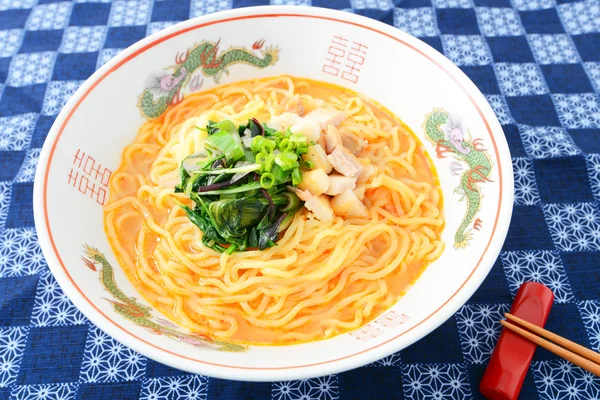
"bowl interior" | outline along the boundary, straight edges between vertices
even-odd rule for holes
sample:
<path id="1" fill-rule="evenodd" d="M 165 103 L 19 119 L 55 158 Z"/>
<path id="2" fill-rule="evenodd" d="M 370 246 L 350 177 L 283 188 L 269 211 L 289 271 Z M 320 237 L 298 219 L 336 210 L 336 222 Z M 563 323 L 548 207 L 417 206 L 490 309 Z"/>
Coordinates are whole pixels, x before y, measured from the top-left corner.
<path id="1" fill-rule="evenodd" d="M 475 291 L 490 269 L 505 238 L 511 212 L 513 187 L 510 157 L 505 138 L 491 108 L 473 84 L 444 57 L 415 38 L 380 23 L 343 12 L 310 8 L 272 7 L 234 10 L 187 21 L 147 38 L 117 56 L 84 83 L 62 111 L 48 137 L 41 156 L 35 188 L 35 212 L 40 241 L 53 273 L 66 294 L 94 323 L 121 342 L 158 361 L 190 371 L 223 378 L 253 380 L 279 380 L 323 375 L 366 364 L 411 344 L 445 321 Z M 133 297 L 142 310 L 147 305 L 130 284 L 116 261 L 104 232 L 102 206 L 106 200 L 108 176 L 119 165 L 123 148 L 132 141 L 144 119 L 139 104 L 148 77 L 175 65 L 178 56 L 206 42 L 219 44 L 219 52 L 239 47 L 264 62 L 248 63 L 241 59 L 207 77 L 197 72 L 196 85 L 183 91 L 181 95 L 236 81 L 284 74 L 330 82 L 355 90 L 387 107 L 415 132 L 435 163 L 443 192 L 446 223 L 442 238 L 447 246 L 442 256 L 429 266 L 413 287 L 392 309 L 357 331 L 323 341 L 291 346 L 253 346 L 238 352 L 224 344 L 193 338 L 162 320 L 159 312 L 149 309 L 147 319 L 157 325 L 137 322 L 115 308 L 116 290 L 99 279 L 100 264 L 94 268 L 82 258 L 100 257 L 114 271 L 114 284 L 127 297 Z M 463 182 L 465 171 L 472 179 Z M 446 147 L 440 147 L 440 140 L 447 140 Z M 271 62 L 263 61 L 271 54 Z"/>

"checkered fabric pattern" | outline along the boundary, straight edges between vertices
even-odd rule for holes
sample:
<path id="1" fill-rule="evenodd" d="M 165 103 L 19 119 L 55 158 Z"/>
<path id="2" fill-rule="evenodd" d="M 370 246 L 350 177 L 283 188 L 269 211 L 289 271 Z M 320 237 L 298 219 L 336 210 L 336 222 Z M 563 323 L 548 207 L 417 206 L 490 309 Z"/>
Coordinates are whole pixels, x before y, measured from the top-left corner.
<path id="1" fill-rule="evenodd" d="M 278 399 L 481 399 L 477 387 L 499 333 L 498 319 L 507 311 L 521 282 L 538 281 L 552 288 L 557 297 L 547 328 L 596 350 L 600 349 L 600 0 L 272 0 L 273 4 L 300 4 L 336 8 L 374 18 L 413 34 L 446 55 L 464 71 L 485 94 L 503 126 L 513 157 L 516 192 L 513 220 L 502 252 L 485 282 L 468 303 L 436 331 L 409 348 L 366 367 L 341 374 L 302 381 L 262 383 L 233 382 L 194 375 L 158 364 L 112 340 L 88 321 L 64 295 L 49 272 L 37 241 L 32 212 L 32 190 L 36 163 L 47 132 L 65 102 L 88 76 L 121 50 L 145 36 L 181 20 L 233 7 L 268 4 L 268 0 L 122 0 L 106 1 L 0 0 L 0 399 L 22 400 L 45 399 Z M 522 399 L 600 399 L 600 380 L 540 348 L 525 380 Z"/>

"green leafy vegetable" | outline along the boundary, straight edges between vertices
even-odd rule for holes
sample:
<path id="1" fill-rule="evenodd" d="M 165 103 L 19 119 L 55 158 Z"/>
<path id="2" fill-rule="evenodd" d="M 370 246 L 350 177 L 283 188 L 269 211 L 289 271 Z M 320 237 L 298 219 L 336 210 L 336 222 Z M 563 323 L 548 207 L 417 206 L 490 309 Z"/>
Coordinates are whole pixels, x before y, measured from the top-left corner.
<path id="1" fill-rule="evenodd" d="M 251 182 L 253 183 L 248 183 L 244 185 L 234 186 L 230 188 L 223 189 L 219 189 L 208 191 L 198 193 L 204 196 L 217 195 L 232 194 L 239 193 L 243 193 L 262 188 L 259 182 Z"/>
<path id="2" fill-rule="evenodd" d="M 200 170 L 194 173 L 196 175 L 203 175 L 205 174 L 212 175 L 233 174 L 241 172 L 250 172 L 255 171 L 260 169 L 260 164 L 251 164 L 243 166 L 230 168 L 221 169 L 205 170 Z"/>
<path id="3" fill-rule="evenodd" d="M 293 186 L 296 186 L 302 183 L 302 177 L 300 172 L 298 168 L 296 168 L 292 170 L 292 182 Z"/>
<path id="4" fill-rule="evenodd" d="M 284 171 L 279 165 L 274 165 L 270 172 L 272 175 L 276 185 L 280 185 L 291 181 L 291 176 L 288 171 Z"/>
<path id="5" fill-rule="evenodd" d="M 258 198 L 242 198 L 240 199 L 229 199 L 221 200 L 210 203 L 209 209 L 213 215 L 217 224 L 230 232 L 238 232 L 242 229 L 251 227 L 259 223 L 267 206 L 265 203 Z"/>
<path id="6" fill-rule="evenodd" d="M 209 121 L 205 128 L 199 128 L 209 133 L 204 143 L 206 151 L 191 155 L 183 161 L 180 170 L 181 181 L 175 188 L 175 192 L 183 193 L 192 200 L 195 206 L 180 205 L 186 215 L 203 233 L 202 241 L 204 245 L 217 251 L 229 253 L 257 248 L 262 250 L 275 245 L 281 232 L 289 226 L 294 215 L 303 205 L 299 198 L 288 189 L 289 184 L 295 186 L 302 180 L 300 168 L 311 169 L 312 165 L 301 160 L 300 155 L 308 152 L 308 142 L 304 136 L 292 134 L 289 130 L 280 132 L 262 125 L 254 118 L 237 127 L 232 121 L 226 120 L 219 122 Z"/>
<path id="7" fill-rule="evenodd" d="M 242 147 L 241 140 L 237 131 L 232 133 L 224 130 L 220 130 L 215 133 L 207 137 L 206 142 L 209 146 L 222 152 L 228 160 L 236 161 L 244 157 L 244 151 Z"/>

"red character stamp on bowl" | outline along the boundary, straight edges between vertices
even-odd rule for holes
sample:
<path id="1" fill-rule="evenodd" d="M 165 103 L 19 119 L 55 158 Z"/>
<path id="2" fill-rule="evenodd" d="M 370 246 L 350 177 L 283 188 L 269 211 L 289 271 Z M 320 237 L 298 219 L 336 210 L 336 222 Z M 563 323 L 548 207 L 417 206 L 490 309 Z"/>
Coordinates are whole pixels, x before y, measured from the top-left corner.
<path id="1" fill-rule="evenodd" d="M 72 167 L 67 175 L 68 179 L 68 184 L 75 188 L 84 195 L 89 195 L 90 198 L 95 200 L 99 205 L 105 205 L 108 183 L 112 172 L 107 168 L 103 167 L 101 163 L 97 162 L 95 158 L 78 148 L 74 156 Z"/>
<path id="2" fill-rule="evenodd" d="M 350 335 L 361 341 L 368 341 L 379 336 L 388 329 L 398 327 L 410 319 L 408 315 L 391 310 L 390 310 L 370 323 L 358 330 L 351 332 Z"/>
<path id="3" fill-rule="evenodd" d="M 341 74 L 342 79 L 349 81 L 353 83 L 357 83 L 359 78 L 360 68 L 364 63 L 368 48 L 366 45 L 356 41 L 350 42 L 349 39 L 339 36 L 333 36 L 328 51 L 328 56 L 322 68 L 323 72 L 330 75 L 337 76 Z M 342 65 L 343 61 L 347 62 Z"/>

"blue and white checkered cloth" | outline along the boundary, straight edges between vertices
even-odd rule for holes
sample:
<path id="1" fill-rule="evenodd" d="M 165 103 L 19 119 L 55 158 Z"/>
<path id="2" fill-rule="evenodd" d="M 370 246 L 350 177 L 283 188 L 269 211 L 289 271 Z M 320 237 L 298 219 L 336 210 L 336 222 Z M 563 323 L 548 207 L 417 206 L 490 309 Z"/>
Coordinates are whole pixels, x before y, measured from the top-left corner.
<path id="1" fill-rule="evenodd" d="M 124 0 L 106 1 L 0 0 L 0 400 L 119 399 L 278 399 L 481 399 L 477 387 L 499 333 L 498 321 L 507 309 L 522 281 L 540 281 L 554 290 L 557 298 L 547 328 L 598 351 L 600 343 L 600 0 L 272 0 L 275 4 L 290 3 L 336 8 L 375 18 L 417 36 L 446 55 L 472 79 L 491 103 L 504 129 L 512 153 L 516 188 L 514 215 L 505 246 L 489 277 L 469 302 L 439 329 L 409 348 L 366 367 L 337 375 L 301 381 L 264 383 L 231 382 L 194 375 L 158 364 L 113 341 L 85 319 L 63 294 L 47 268 L 36 237 L 32 209 L 32 190 L 36 163 L 47 132 L 66 100 L 93 71 L 129 44 L 178 21 L 232 7 L 267 4 L 268 0 L 192 0 L 182 1 Z M 522 399 L 600 399 L 600 380 L 541 349 L 535 357 L 522 392 Z"/>

